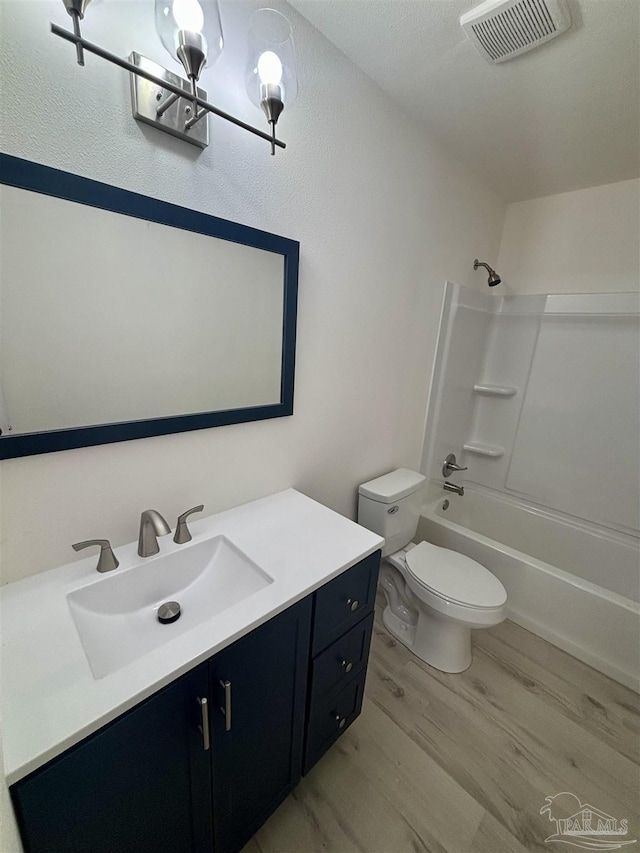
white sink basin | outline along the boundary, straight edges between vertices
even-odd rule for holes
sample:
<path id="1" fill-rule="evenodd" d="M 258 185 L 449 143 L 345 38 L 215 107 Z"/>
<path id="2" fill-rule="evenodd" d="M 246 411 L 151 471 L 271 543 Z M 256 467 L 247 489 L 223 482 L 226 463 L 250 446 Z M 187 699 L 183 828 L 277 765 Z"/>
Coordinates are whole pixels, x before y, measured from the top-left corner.
<path id="1" fill-rule="evenodd" d="M 168 642 L 272 583 L 273 579 L 224 536 L 217 536 L 170 553 L 147 559 L 128 569 L 104 577 L 67 595 L 68 604 L 94 677 L 99 679 L 117 670 L 148 652 Z M 169 624 L 162 624 L 157 617 L 158 607 L 166 601 L 177 601 L 181 607 L 180 619 Z"/>

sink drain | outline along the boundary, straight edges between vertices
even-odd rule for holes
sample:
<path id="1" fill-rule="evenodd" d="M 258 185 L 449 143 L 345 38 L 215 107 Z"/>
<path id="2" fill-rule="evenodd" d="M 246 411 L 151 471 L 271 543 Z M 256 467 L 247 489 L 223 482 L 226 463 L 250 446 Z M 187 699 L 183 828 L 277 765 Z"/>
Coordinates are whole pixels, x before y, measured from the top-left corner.
<path id="1" fill-rule="evenodd" d="M 169 624 L 174 622 L 181 616 L 181 607 L 179 603 L 175 601 L 168 601 L 159 606 L 157 613 L 158 620 L 163 624 Z"/>

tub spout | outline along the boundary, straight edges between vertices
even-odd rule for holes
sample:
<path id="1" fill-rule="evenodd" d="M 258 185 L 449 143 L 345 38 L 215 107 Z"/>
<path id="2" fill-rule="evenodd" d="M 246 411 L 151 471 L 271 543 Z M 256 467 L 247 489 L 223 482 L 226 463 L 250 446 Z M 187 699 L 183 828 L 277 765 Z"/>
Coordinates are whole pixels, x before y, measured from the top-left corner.
<path id="1" fill-rule="evenodd" d="M 455 484 L 448 481 L 444 483 L 443 488 L 445 491 L 454 492 L 460 496 L 464 496 L 464 487 Z"/>

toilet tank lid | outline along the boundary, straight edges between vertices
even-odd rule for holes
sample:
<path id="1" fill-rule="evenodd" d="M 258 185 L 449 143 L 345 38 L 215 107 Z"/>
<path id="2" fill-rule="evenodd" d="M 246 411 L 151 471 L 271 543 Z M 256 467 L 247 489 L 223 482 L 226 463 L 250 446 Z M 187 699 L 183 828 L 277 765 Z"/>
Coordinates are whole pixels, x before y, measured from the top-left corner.
<path id="1" fill-rule="evenodd" d="M 425 482 L 426 478 L 421 474 L 405 468 L 401 468 L 360 485 L 359 494 L 375 501 L 387 504 L 393 503 L 415 492 L 422 487 Z"/>

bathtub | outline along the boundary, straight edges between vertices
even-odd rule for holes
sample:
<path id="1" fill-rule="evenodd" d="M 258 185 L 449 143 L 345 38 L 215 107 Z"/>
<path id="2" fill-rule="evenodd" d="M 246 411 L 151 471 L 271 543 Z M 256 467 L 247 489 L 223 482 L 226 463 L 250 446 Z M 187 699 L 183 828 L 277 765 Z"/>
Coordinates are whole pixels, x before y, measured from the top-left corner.
<path id="1" fill-rule="evenodd" d="M 502 582 L 508 592 L 508 618 L 632 689 L 640 690 L 640 543 L 635 537 L 564 518 L 474 488 L 466 488 L 463 498 L 450 493 L 423 507 L 415 541 L 425 540 L 463 553 L 489 568 Z"/>

